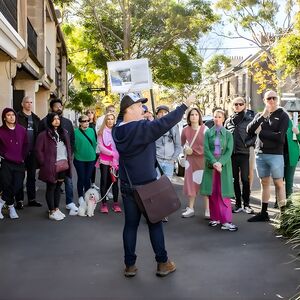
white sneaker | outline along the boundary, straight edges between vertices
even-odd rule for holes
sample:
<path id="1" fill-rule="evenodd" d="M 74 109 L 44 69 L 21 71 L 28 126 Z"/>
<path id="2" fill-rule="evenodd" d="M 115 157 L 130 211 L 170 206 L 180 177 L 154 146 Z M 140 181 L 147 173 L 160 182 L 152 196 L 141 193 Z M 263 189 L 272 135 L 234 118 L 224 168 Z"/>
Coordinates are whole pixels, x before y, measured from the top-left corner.
<path id="1" fill-rule="evenodd" d="M 212 227 L 215 227 L 220 224 L 220 221 L 216 221 L 212 220 L 213 221 L 210 221 L 208 225 Z"/>
<path id="2" fill-rule="evenodd" d="M 59 221 L 64 219 L 59 213 L 58 211 L 54 211 L 54 212 L 50 214 L 49 212 L 49 219 Z"/>
<path id="3" fill-rule="evenodd" d="M 189 208 L 191 207 L 187 207 L 186 211 L 182 213 L 182 217 L 184 218 L 188 218 L 193 216 L 195 215 L 194 210 L 194 209 Z"/>
<path id="4" fill-rule="evenodd" d="M 79 206 L 83 204 L 85 202 L 83 197 L 82 196 L 80 197 L 79 198 L 78 200 Z"/>
<path id="5" fill-rule="evenodd" d="M 75 204 L 75 203 L 72 202 L 66 205 L 66 209 L 70 210 L 74 210 L 74 211 L 78 212 L 78 208 Z"/>
<path id="6" fill-rule="evenodd" d="M 4 217 L 0 209 L 0 219 L 4 219 Z"/>
<path id="7" fill-rule="evenodd" d="M 15 219 L 19 218 L 19 217 L 16 211 L 14 206 L 12 205 L 10 206 L 9 207 L 9 215 L 11 219 Z"/>
<path id="8" fill-rule="evenodd" d="M 233 211 L 235 213 L 243 212 L 245 210 L 241 207 L 235 207 Z"/>
<path id="9" fill-rule="evenodd" d="M 206 217 L 204 218 L 209 220 L 210 218 L 210 213 L 209 209 L 206 209 L 205 212 L 204 216 Z"/>
<path id="10" fill-rule="evenodd" d="M 78 214 L 78 209 L 76 210 L 71 209 L 69 212 L 69 215 L 72 216 L 77 216 Z"/>
<path id="11" fill-rule="evenodd" d="M 249 214 L 254 214 L 254 211 L 251 207 L 247 206 L 242 210 L 246 213 Z"/>
<path id="12" fill-rule="evenodd" d="M 238 229 L 239 228 L 235 225 L 231 223 L 224 223 L 223 225 L 222 223 L 221 229 L 224 230 L 233 231 L 237 231 Z"/>
<path id="13" fill-rule="evenodd" d="M 58 209 L 58 210 L 55 211 L 64 218 L 67 216 L 63 213 Z"/>
<path id="14" fill-rule="evenodd" d="M 97 190 L 101 190 L 100 189 L 94 182 L 91 187 Z"/>

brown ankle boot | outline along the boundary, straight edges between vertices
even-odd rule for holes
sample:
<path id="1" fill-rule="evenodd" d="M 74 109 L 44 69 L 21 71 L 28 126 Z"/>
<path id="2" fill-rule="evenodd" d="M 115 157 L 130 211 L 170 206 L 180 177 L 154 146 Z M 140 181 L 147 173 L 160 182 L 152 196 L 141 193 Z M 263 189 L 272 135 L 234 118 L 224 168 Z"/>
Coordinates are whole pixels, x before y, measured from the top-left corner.
<path id="1" fill-rule="evenodd" d="M 162 277 L 166 276 L 171 273 L 175 271 L 176 270 L 176 266 L 175 263 L 168 260 L 167 262 L 163 263 L 158 263 L 157 266 L 157 270 L 156 275 L 160 277 Z"/>
<path id="2" fill-rule="evenodd" d="M 124 271 L 124 276 L 127 277 L 133 277 L 135 276 L 138 269 L 136 269 L 138 268 L 134 265 L 130 266 L 126 266 L 125 270 Z"/>

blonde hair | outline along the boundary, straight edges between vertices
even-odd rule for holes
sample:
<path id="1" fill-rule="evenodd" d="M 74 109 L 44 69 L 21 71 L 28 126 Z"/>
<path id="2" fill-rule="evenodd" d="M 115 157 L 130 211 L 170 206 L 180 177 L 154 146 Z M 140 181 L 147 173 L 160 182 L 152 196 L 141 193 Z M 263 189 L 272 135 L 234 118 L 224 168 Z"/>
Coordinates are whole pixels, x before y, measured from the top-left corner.
<path id="1" fill-rule="evenodd" d="M 216 109 L 214 112 L 214 116 L 215 114 L 215 113 L 219 113 L 223 115 L 224 119 L 225 117 L 225 111 L 224 111 L 221 109 Z"/>
<path id="2" fill-rule="evenodd" d="M 115 114 L 111 113 L 107 113 L 104 118 L 102 125 L 101 125 L 97 134 L 99 135 L 97 136 L 103 135 L 103 132 L 107 122 L 109 116 L 113 116 L 114 120 L 114 124 L 116 120 L 116 118 Z"/>

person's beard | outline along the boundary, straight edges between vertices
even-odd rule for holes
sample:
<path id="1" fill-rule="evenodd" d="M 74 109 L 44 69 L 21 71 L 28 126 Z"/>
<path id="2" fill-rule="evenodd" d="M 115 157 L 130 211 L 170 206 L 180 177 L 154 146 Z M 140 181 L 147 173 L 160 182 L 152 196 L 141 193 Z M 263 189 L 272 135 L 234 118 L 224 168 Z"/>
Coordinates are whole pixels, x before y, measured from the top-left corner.
<path id="1" fill-rule="evenodd" d="M 62 110 L 58 109 L 59 110 L 55 111 L 59 116 L 61 116 L 63 112 Z"/>

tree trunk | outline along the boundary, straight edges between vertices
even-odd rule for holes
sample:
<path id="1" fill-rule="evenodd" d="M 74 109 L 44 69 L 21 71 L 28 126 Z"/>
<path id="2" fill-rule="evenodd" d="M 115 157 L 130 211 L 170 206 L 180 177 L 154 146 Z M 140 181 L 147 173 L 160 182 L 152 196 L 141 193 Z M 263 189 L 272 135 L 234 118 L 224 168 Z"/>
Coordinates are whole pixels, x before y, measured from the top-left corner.
<path id="1" fill-rule="evenodd" d="M 131 22 L 130 5 L 129 0 L 123 0 L 123 9 L 122 7 L 123 15 L 123 24 L 124 36 L 123 43 L 124 59 L 127 60 L 131 58 L 130 42 L 131 38 Z"/>

